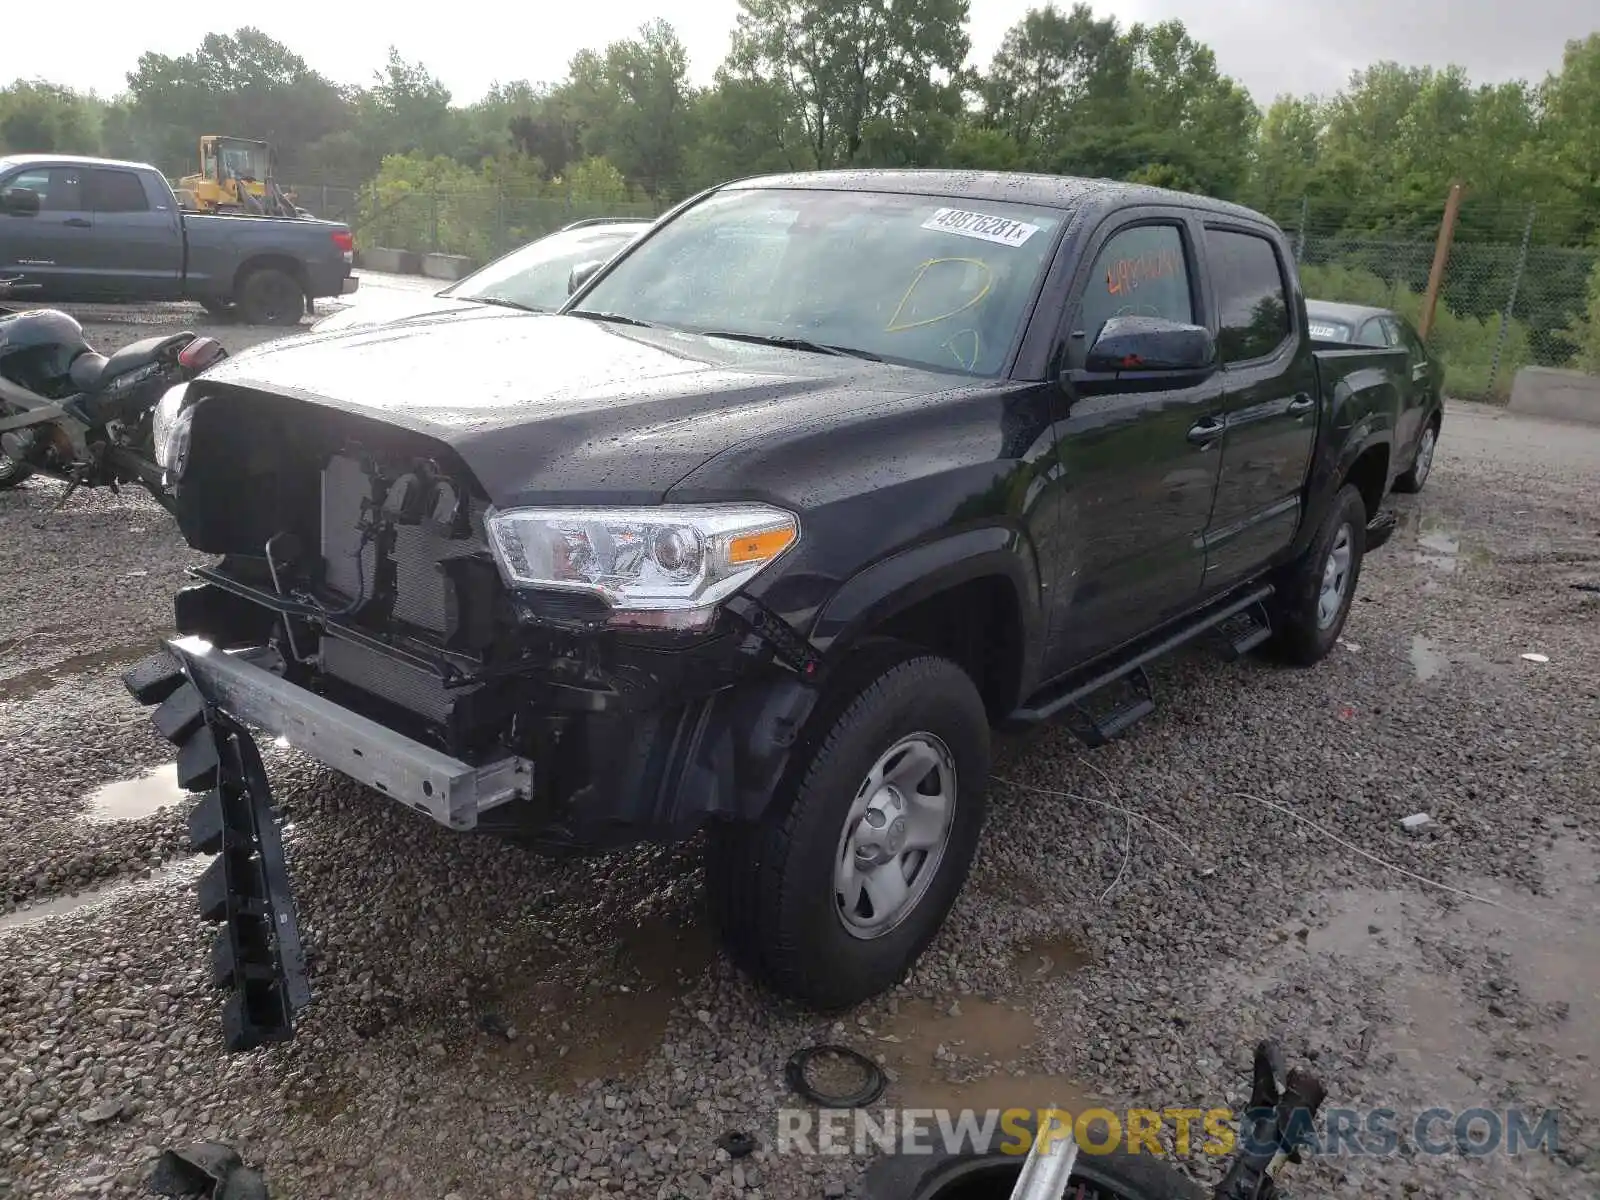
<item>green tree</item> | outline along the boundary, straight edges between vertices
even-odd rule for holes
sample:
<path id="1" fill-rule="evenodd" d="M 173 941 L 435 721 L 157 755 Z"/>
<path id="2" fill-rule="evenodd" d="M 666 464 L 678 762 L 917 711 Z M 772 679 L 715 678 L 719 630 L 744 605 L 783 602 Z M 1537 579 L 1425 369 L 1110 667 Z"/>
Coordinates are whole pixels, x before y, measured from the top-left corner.
<path id="1" fill-rule="evenodd" d="M 1129 64 L 1115 18 L 1097 20 L 1089 6 L 1078 2 L 1065 14 L 1053 5 L 1031 10 L 1007 34 L 978 88 L 987 122 L 1025 150 L 1042 137 L 1057 135 L 1093 101 L 1105 99 L 1127 85 Z"/>
<path id="2" fill-rule="evenodd" d="M 731 76 L 749 81 L 769 80 L 782 90 L 806 133 L 811 159 L 821 167 L 856 162 L 871 122 L 906 118 L 918 101 L 929 98 L 939 76 L 952 77 L 962 66 L 970 44 L 965 31 L 969 0 L 742 0 L 727 67 Z"/>
<path id="3" fill-rule="evenodd" d="M 69 89 L 40 80 L 28 81 L 18 80 L 8 88 L 0 89 L 0 152 L 46 152 L 96 154 L 100 150 L 99 105 L 92 97 L 80 96 Z"/>
<path id="4" fill-rule="evenodd" d="M 117 153 L 151 161 L 172 175 L 196 171 L 198 139 L 209 132 L 271 141 L 277 150 L 280 175 L 291 178 L 303 168 L 303 149 L 350 124 L 351 114 L 346 93 L 307 66 L 302 58 L 261 31 L 246 26 L 232 35 L 208 33 L 194 53 L 175 57 L 152 53 L 141 54 L 136 69 L 128 75 L 127 115 L 113 127 L 120 145 L 106 147 Z"/>
<path id="5" fill-rule="evenodd" d="M 1567 44 L 1561 71 L 1547 78 L 1542 89 L 1544 116 L 1540 146 L 1571 210 L 1580 215 L 1574 235 L 1591 237 L 1600 232 L 1600 31 Z"/>

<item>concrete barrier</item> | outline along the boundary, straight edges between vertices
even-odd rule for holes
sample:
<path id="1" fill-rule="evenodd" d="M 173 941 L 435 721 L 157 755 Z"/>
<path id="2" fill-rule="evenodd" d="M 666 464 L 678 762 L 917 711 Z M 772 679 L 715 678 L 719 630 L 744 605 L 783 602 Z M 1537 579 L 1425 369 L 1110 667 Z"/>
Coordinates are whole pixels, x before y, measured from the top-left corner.
<path id="1" fill-rule="evenodd" d="M 357 265 L 361 268 L 380 272 L 400 274 L 419 274 L 422 269 L 422 256 L 412 251 L 388 248 L 374 248 L 359 251 L 357 255 Z"/>
<path id="2" fill-rule="evenodd" d="M 1600 377 L 1570 370 L 1538 367 L 1525 367 L 1518 371 L 1514 379 L 1509 407 L 1513 411 L 1525 414 L 1563 419 L 1600 425 Z"/>
<path id="3" fill-rule="evenodd" d="M 467 257 L 437 253 L 430 253 L 423 256 L 421 267 L 422 274 L 431 278 L 450 281 L 461 279 L 472 272 L 475 268 L 474 261 Z"/>

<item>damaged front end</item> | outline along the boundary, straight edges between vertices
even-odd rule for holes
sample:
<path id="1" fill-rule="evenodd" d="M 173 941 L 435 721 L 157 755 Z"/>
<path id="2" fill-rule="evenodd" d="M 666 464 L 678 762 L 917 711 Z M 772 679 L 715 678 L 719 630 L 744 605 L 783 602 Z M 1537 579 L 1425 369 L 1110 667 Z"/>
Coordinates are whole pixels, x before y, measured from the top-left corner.
<path id="1" fill-rule="evenodd" d="M 347 412 L 225 388 L 184 408 L 168 440 L 176 516 L 191 546 L 221 556 L 176 597 L 177 638 L 127 680 L 141 702 L 158 704 L 156 725 L 180 746 L 180 775 L 208 793 L 192 824 L 197 848 L 220 853 L 208 916 L 224 920 L 216 982 L 234 987 L 227 1027 L 230 1049 L 289 1035 L 294 1011 L 308 995 L 265 776 L 248 729 L 259 730 L 453 829 L 501 833 L 550 849 L 596 850 L 643 841 L 681 841 L 709 819 L 754 820 L 766 805 L 814 699 L 815 662 L 804 642 L 738 588 L 800 536 L 792 516 L 761 508 L 495 508 L 461 458 L 444 441 Z"/>

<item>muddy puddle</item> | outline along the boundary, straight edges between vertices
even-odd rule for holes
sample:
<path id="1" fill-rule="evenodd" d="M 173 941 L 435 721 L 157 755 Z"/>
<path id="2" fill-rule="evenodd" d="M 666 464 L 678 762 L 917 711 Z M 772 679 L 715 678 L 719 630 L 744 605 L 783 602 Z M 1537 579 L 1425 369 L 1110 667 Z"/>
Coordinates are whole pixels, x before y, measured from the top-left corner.
<path id="1" fill-rule="evenodd" d="M 884 1103 L 916 1108 L 989 1110 L 1016 1107 L 1080 1106 L 1090 1095 L 1081 1083 L 1067 1077 L 1036 1073 L 1023 1067 L 1043 1035 L 1032 1013 L 1028 995 L 1035 985 L 1080 971 L 1091 960 L 1069 935 L 1056 934 L 1029 940 L 1018 947 L 1012 961 L 1019 988 L 1007 997 L 946 997 L 936 1002 L 920 999 L 902 1001 L 890 1016 L 859 1032 L 868 1040 L 861 1047 L 888 1069 L 892 1082 Z M 827 1070 L 823 1060 L 810 1073 L 816 1083 L 844 1092 L 859 1084 L 860 1080 L 817 1078 L 818 1069 Z M 848 1064 L 840 1063 L 837 1069 L 849 1071 Z"/>
<path id="2" fill-rule="evenodd" d="M 199 876 L 206 862 L 197 856 L 179 860 L 153 873 L 146 879 L 134 881 L 117 881 L 73 895 L 54 898 L 9 912 L 0 913 L 0 934 L 41 924 L 47 921 L 78 912 L 122 898 L 134 891 L 187 885 Z"/>
<path id="3" fill-rule="evenodd" d="M 682 997 L 701 979 L 716 955 L 712 934 L 700 924 L 679 925 L 662 919 L 648 919 L 622 932 L 614 950 L 611 978 L 623 981 L 608 984 L 604 990 L 582 988 L 558 975 L 541 973 L 518 978 L 514 973 L 494 982 L 477 1000 L 480 1028 L 490 1035 L 499 1055 L 546 1087 L 569 1087 L 595 1078 L 622 1078 L 638 1068 L 658 1049 Z"/>
<path id="4" fill-rule="evenodd" d="M 1081 1084 L 1065 1077 L 1030 1073 L 1019 1066 L 1042 1036 L 1038 1026 L 1025 1004 L 969 997 L 935 1004 L 920 999 L 902 1003 L 897 1013 L 875 1031 L 871 1052 L 894 1077 L 886 1102 L 915 1108 L 983 1109 L 1017 1107 L 1079 1106 L 1088 1094 Z"/>
<path id="5" fill-rule="evenodd" d="M 21 703 L 72 677 L 107 667 L 130 665 L 151 654 L 158 643 L 156 636 L 147 639 L 72 656 L 51 665 L 25 670 L 0 679 L 0 703 Z"/>
<path id="6" fill-rule="evenodd" d="M 135 820 L 149 816 L 163 808 L 179 804 L 185 800 L 187 794 L 178 786 L 176 762 L 171 762 L 137 777 L 108 784 L 87 796 L 85 819 L 92 823 L 110 823 Z"/>

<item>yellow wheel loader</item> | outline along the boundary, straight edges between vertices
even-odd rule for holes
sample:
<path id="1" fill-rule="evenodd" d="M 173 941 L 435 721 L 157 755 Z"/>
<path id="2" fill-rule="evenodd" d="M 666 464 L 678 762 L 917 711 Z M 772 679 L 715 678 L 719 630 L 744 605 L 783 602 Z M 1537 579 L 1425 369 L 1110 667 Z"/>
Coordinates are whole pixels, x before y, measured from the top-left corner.
<path id="1" fill-rule="evenodd" d="M 274 179 L 274 157 L 271 145 L 267 142 L 222 135 L 203 135 L 200 140 L 200 172 L 181 179 L 173 186 L 182 206 L 189 210 L 204 213 L 261 215 L 293 218 L 308 215 L 295 204 L 295 197 L 281 188 Z"/>

